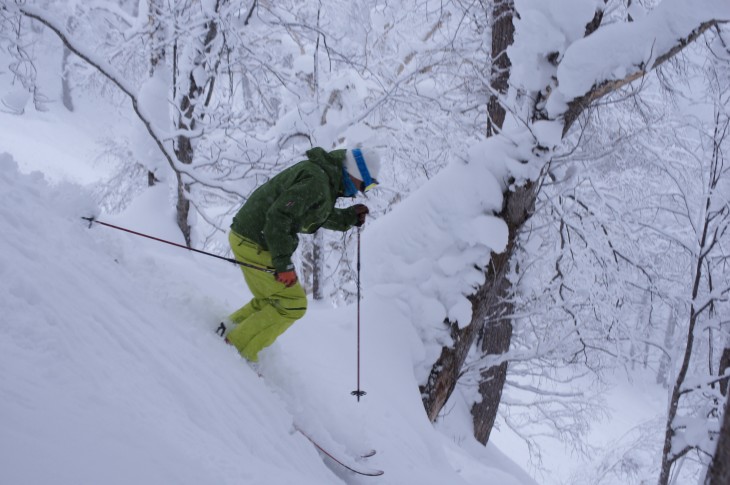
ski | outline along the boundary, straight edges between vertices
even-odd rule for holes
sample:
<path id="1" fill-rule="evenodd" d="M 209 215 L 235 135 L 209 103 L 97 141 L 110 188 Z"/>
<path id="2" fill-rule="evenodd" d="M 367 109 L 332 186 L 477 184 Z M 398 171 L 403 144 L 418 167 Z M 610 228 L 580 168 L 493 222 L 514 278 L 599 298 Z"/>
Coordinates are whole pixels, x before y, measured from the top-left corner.
<path id="1" fill-rule="evenodd" d="M 358 464 L 348 464 L 342 459 L 336 457 L 324 448 L 311 437 L 297 426 L 294 428 L 308 439 L 320 452 L 338 464 L 356 474 L 367 476 L 380 476 L 384 474 L 384 471 L 375 469 L 365 468 Z M 373 456 L 377 453 L 375 449 L 370 449 L 360 454 L 357 459 L 365 459 Z M 222 321 L 219 326 L 215 331 L 217 335 L 223 337 L 227 330 L 225 325 Z M 247 362 L 252 370 L 257 373 L 260 378 L 265 378 L 255 363 Z"/>
<path id="2" fill-rule="evenodd" d="M 363 459 L 372 457 L 373 456 L 377 453 L 375 449 L 371 449 L 361 454 L 360 457 L 361 458 Z"/>
<path id="3" fill-rule="evenodd" d="M 366 469 L 358 465 L 346 463 L 345 461 L 335 456 L 324 448 L 306 433 L 297 427 L 296 429 L 304 436 L 323 454 L 343 467 L 357 474 L 367 476 L 380 476 L 384 474 L 385 471 L 373 469 Z M 372 456 L 375 454 L 375 450 L 371 450 L 361 456 L 363 458 Z"/>

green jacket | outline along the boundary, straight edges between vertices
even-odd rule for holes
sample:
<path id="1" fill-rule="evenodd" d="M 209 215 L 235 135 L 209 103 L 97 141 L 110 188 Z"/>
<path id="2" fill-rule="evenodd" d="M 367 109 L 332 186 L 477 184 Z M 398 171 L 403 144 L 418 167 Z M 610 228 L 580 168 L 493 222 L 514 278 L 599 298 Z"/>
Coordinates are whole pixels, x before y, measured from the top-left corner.
<path id="1" fill-rule="evenodd" d="M 341 231 L 349 230 L 358 220 L 354 208 L 339 209 L 334 207 L 337 198 L 344 194 L 343 167 L 346 150 L 335 150 L 327 153 L 323 148 L 315 147 L 306 152 L 308 160 L 302 161 L 283 171 L 256 189 L 234 217 L 230 228 L 235 232 L 254 242 L 271 253 L 274 269 L 279 272 L 294 270 L 291 258 L 298 245 L 298 233 L 312 233 L 321 227 Z"/>

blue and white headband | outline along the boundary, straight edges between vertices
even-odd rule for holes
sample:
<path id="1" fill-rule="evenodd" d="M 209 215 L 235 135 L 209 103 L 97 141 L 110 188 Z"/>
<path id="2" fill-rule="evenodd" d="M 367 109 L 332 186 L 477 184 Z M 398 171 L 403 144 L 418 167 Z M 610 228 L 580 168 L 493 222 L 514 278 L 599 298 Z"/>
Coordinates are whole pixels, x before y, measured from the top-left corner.
<path id="1" fill-rule="evenodd" d="M 352 154 L 361 175 L 361 179 L 363 183 L 361 189 L 364 193 L 370 190 L 378 185 L 378 181 L 371 176 L 367 166 L 363 155 L 361 149 L 357 148 L 352 149 Z"/>

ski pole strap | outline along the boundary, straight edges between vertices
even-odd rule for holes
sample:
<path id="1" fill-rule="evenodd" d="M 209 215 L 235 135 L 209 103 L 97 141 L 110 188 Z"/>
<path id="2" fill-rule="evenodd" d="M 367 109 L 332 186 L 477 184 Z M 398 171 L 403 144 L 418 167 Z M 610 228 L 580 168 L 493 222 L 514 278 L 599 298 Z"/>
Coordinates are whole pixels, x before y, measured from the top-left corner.
<path id="1" fill-rule="evenodd" d="M 236 260 L 237 259 L 228 258 L 208 252 L 185 246 L 177 243 L 152 236 L 125 228 L 97 220 L 93 217 L 83 217 L 81 218 L 89 222 L 89 228 L 94 223 L 98 224 L 136 235 L 174 246 L 191 251 L 213 257 L 235 264 L 267 273 L 274 274 L 275 270 L 266 268 Z"/>

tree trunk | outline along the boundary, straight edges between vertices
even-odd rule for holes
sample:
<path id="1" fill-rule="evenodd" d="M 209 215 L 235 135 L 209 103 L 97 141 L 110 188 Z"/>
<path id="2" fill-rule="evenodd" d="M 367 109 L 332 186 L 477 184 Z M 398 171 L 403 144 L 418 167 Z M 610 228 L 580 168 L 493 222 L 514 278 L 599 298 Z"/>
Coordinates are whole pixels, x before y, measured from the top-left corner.
<path id="1" fill-rule="evenodd" d="M 491 76 L 490 85 L 494 91 L 489 98 L 488 107 L 487 137 L 492 136 L 500 132 L 506 115 L 506 111 L 500 102 L 498 97 L 494 92 L 504 95 L 507 93 L 511 63 L 506 51 L 507 47 L 512 44 L 514 36 L 513 13 L 513 5 L 512 0 L 496 0 L 493 6 L 492 13 L 493 18 L 491 56 Z"/>
<path id="2" fill-rule="evenodd" d="M 177 219 L 177 223 L 184 237 L 187 246 L 191 247 L 191 228 L 189 222 L 190 203 L 188 196 L 190 186 L 182 173 L 176 170 L 177 184 L 177 195 L 178 197 L 176 207 Z M 180 111 L 181 115 L 177 124 L 177 128 L 181 130 L 193 130 L 195 126 L 194 100 L 202 93 L 202 88 L 197 86 L 195 79 L 191 71 L 189 78 L 189 92 L 182 99 L 180 105 Z M 178 160 L 182 163 L 188 165 L 192 164 L 194 156 L 194 149 L 191 141 L 189 137 L 185 135 L 179 135 L 176 141 L 174 150 Z"/>
<path id="3" fill-rule="evenodd" d="M 470 324 L 460 329 L 456 323 L 447 321 L 454 344 L 452 347 L 443 347 L 440 356 L 432 368 L 426 384 L 420 388 L 425 409 L 430 420 L 434 421 L 452 393 L 461 374 L 461 369 L 470 349 L 479 336 L 483 351 L 488 354 L 502 354 L 508 349 L 512 333 L 512 327 L 508 317 L 512 314 L 511 306 L 503 299 L 511 290 L 511 283 L 507 278 L 509 264 L 515 245 L 517 235 L 531 214 L 531 210 L 534 205 L 536 193 L 536 186 L 531 183 L 506 194 L 504 210 L 499 215 L 507 222 L 509 230 L 509 241 L 504 253 L 493 255 L 487 271 L 486 281 L 470 299 L 472 303 L 472 318 Z M 494 422 L 497 407 L 492 404 L 499 402 L 506 373 L 507 364 L 503 363 L 493 369 L 485 369 L 480 374 L 486 380 L 484 386 L 480 385 L 482 403 L 475 405 L 472 410 L 476 430 L 481 428 L 480 435 L 488 437 L 491 427 L 484 429 L 485 424 Z"/>
<path id="4" fill-rule="evenodd" d="M 511 290 L 511 284 L 507 276 L 518 233 L 529 215 L 514 209 L 518 206 L 529 207 L 534 205 L 534 191 L 531 184 L 507 196 L 504 216 L 509 228 L 508 246 L 502 254 L 492 254 L 486 284 L 480 287 L 472 300 L 475 318 L 480 322 L 478 338 L 481 343 L 481 351 L 484 356 L 503 354 L 509 350 L 513 329 L 511 319 L 513 306 L 508 297 Z M 502 96 L 507 94 L 511 62 L 507 54 L 507 48 L 514 42 L 513 5 L 512 0 L 498 0 L 493 5 L 491 88 Z M 480 370 L 479 391 L 481 401 L 473 405 L 471 410 L 475 438 L 483 444 L 487 443 L 495 422 L 509 364 L 505 361 L 497 365 Z M 489 119 L 487 129 L 487 137 L 500 132 L 507 112 L 493 93 L 488 104 Z"/>
<path id="5" fill-rule="evenodd" d="M 705 264 L 706 251 L 710 219 L 706 212 L 699 244 L 701 250 L 695 263 L 695 272 L 693 276 L 693 284 L 691 296 L 692 300 L 686 343 L 683 359 L 675 381 L 670 401 L 665 432 L 665 437 L 658 485 L 668 485 L 671 469 L 676 460 L 688 452 L 690 448 L 673 452 L 673 443 L 676 432 L 674 422 L 679 410 L 679 403 L 683 393 L 682 391 L 689 368 L 694 348 L 695 331 L 702 309 L 697 309 L 696 304 L 699 293 L 700 283 L 703 278 L 703 268 Z M 710 201 L 709 196 L 706 203 L 706 210 L 710 209 Z"/>
<path id="6" fill-rule="evenodd" d="M 705 479 L 705 485 L 726 485 L 730 483 L 730 399 L 726 399 L 726 403 L 724 412 L 722 425 L 714 457 Z"/>
<path id="7" fill-rule="evenodd" d="M 511 320 L 514 308 L 509 297 L 513 290 L 512 284 L 508 277 L 511 258 L 516 248 L 516 243 L 521 229 L 531 215 L 537 194 L 536 184 L 530 183 L 507 195 L 505 209 L 501 215 L 507 223 L 509 231 L 508 246 L 502 254 L 493 254 L 487 276 L 487 283 L 480 288 L 474 299 L 475 316 L 483 322 L 480 334 L 481 352 L 484 357 L 497 356 L 505 353 L 509 350 L 513 328 Z M 504 361 L 497 365 L 481 369 L 480 374 L 479 390 L 481 401 L 473 405 L 471 411 L 474 427 L 474 436 L 480 442 L 486 445 L 494 425 L 507 373 L 508 362 Z"/>
<path id="8" fill-rule="evenodd" d="M 324 288 L 325 284 L 324 271 L 324 237 L 322 231 L 318 230 L 314 235 L 312 243 L 312 296 L 314 300 L 324 300 Z"/>
<path id="9" fill-rule="evenodd" d="M 160 2 L 162 0 L 149 0 L 148 10 L 149 12 L 149 22 L 151 26 L 150 44 L 152 48 L 150 56 L 150 67 L 149 74 L 150 78 L 154 76 L 155 71 L 159 65 L 165 64 L 167 54 L 164 47 L 165 37 L 165 33 L 159 18 L 163 18 L 164 12 L 163 8 Z M 147 177 L 147 181 L 148 187 L 152 187 L 159 181 L 153 171 L 148 170 Z M 134 10 L 138 12 L 140 4 L 134 3 Z"/>
<path id="10" fill-rule="evenodd" d="M 62 65 L 62 102 L 64 106 L 68 111 L 73 112 L 74 109 L 71 86 L 69 82 L 69 58 L 71 55 L 70 49 L 65 45 L 63 46 Z"/>
<path id="11" fill-rule="evenodd" d="M 206 55 L 211 52 L 213 42 L 218 34 L 218 26 L 215 20 L 210 19 L 207 23 L 207 29 L 203 44 L 203 51 L 199 52 L 188 74 L 188 92 L 182 96 L 179 108 L 181 113 L 177 123 L 177 128 L 181 130 L 195 130 L 197 119 L 203 116 L 196 109 L 196 105 L 206 108 L 210 100 L 210 94 L 205 101 L 201 103 L 207 83 L 209 92 L 214 88 L 215 77 L 209 77 L 203 85 L 199 85 L 194 74 L 196 68 L 202 68 L 206 62 Z M 183 234 L 187 246 L 191 246 L 191 229 L 189 221 L 190 205 L 189 195 L 190 185 L 183 174 L 176 172 L 178 185 L 177 220 L 178 226 Z M 194 156 L 194 150 L 191 139 L 185 135 L 178 135 L 175 150 L 178 160 L 182 163 L 187 165 L 192 164 Z M 216 5 L 216 13 L 220 9 L 220 0 Z"/>
<path id="12" fill-rule="evenodd" d="M 726 345 L 723 351 L 720 361 L 719 365 L 718 374 L 720 376 L 724 375 L 728 368 L 730 368 L 730 342 L 726 342 Z M 723 378 L 720 382 L 720 389 L 723 396 L 728 396 L 728 380 Z"/>
<path id="13" fill-rule="evenodd" d="M 190 187 L 189 183 L 185 181 L 183 173 L 176 172 L 177 182 L 177 194 L 176 215 L 177 223 L 184 237 L 187 246 L 191 248 L 191 227 L 189 222 L 190 202 L 188 195 Z M 189 138 L 184 136 L 178 136 L 175 152 L 179 161 L 185 164 L 191 164 L 193 159 L 193 149 Z"/>
<path id="14" fill-rule="evenodd" d="M 664 352 L 661 357 L 659 368 L 657 372 L 656 382 L 666 388 L 668 387 L 669 381 L 669 370 L 672 364 L 670 357 Z M 676 316 L 673 311 L 669 317 L 665 333 L 664 344 L 664 349 L 667 351 L 672 348 L 672 344 L 674 340 L 674 335 L 676 327 Z"/>
<path id="15" fill-rule="evenodd" d="M 492 292 L 495 288 L 503 288 L 505 281 L 497 277 L 503 268 L 499 261 L 508 262 L 511 255 L 511 246 L 502 255 L 492 254 L 492 260 L 484 285 L 480 287 L 470 299 L 472 303 L 472 318 L 470 324 L 460 329 L 456 322 L 445 322 L 450 328 L 453 347 L 443 347 L 440 357 L 433 366 L 426 384 L 420 388 L 427 415 L 431 421 L 435 420 L 453 391 L 468 353 L 478 336 L 483 339 L 500 342 L 499 348 L 504 347 L 504 338 L 507 334 L 507 349 L 511 335 L 511 325 L 507 322 L 508 328 L 498 324 L 493 330 L 501 335 L 497 338 L 490 333 L 487 337 L 482 329 L 490 316 L 494 314 L 491 309 L 496 302 Z M 491 88 L 503 95 L 507 93 L 511 63 L 506 53 L 507 47 L 513 42 L 514 28 L 512 22 L 513 0 L 496 0 L 492 8 L 492 20 Z M 488 115 L 487 136 L 492 136 L 500 131 L 505 118 L 506 111 L 500 103 L 497 95 L 491 94 L 488 103 Z M 510 246 L 512 242 L 512 232 L 510 228 Z M 491 401 L 492 397 L 486 399 Z"/>
<path id="16" fill-rule="evenodd" d="M 442 351 L 438 359 L 433 365 L 426 384 L 420 387 L 423 403 L 429 419 L 435 421 L 439 413 L 447 401 L 454 389 L 469 350 L 474 342 L 480 329 L 478 323 L 473 318 L 471 323 L 465 327 L 460 329 L 455 322 L 444 321 L 449 326 L 452 339 L 454 343 L 453 347 L 442 347 Z"/>
<path id="17" fill-rule="evenodd" d="M 72 87 L 69 79 L 70 75 L 70 66 L 69 62 L 70 58 L 73 53 L 67 44 L 63 44 L 61 77 L 62 87 L 62 104 L 69 112 L 73 112 L 74 108 L 72 91 Z M 77 21 L 75 17 L 69 17 L 66 22 L 66 27 L 68 32 L 74 32 L 76 23 Z"/>

